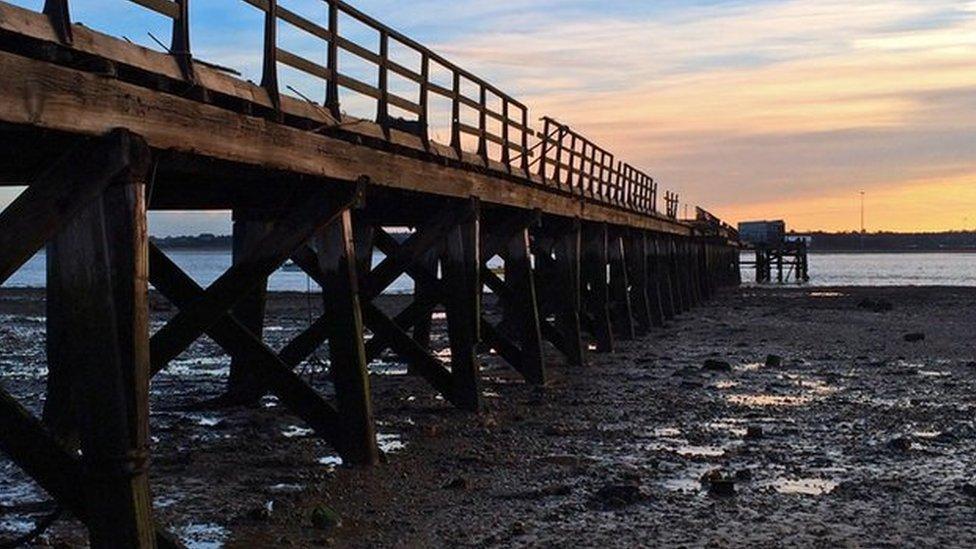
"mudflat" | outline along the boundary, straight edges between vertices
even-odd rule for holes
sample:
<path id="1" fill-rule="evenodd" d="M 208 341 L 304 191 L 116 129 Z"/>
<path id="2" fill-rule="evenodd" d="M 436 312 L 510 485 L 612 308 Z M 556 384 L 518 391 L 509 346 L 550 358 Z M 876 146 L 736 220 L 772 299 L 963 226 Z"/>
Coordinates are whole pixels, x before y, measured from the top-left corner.
<path id="1" fill-rule="evenodd" d="M 484 366 L 485 413 L 475 416 L 454 410 L 390 356 L 376 365 L 371 380 L 384 463 L 371 469 L 344 468 L 329 449 L 269 396 L 256 407 L 206 411 L 196 405 L 221 393 L 230 360 L 209 340 L 201 340 L 153 381 L 153 486 L 157 518 L 191 546 L 490 546 L 964 546 L 976 544 L 976 288 L 746 288 L 726 293 L 634 341 L 621 341 L 615 354 L 591 354 L 588 367 L 568 368 L 551 348 L 550 384 L 543 388 L 527 386 L 498 359 L 488 356 Z M 5 290 L 0 293 L 0 383 L 36 412 L 44 400 L 43 293 L 31 290 Z M 47 496 L 29 483 L 18 469 L 0 456 L 0 539 L 14 536 L 51 511 Z M 298 333 L 318 311 L 318 301 L 303 294 L 272 294 L 264 337 L 276 348 Z M 42 536 L 43 543 L 84 543 L 84 531 L 66 518 Z M 330 389 L 322 360 L 304 364 L 302 373 L 327 395 Z M 442 319 L 435 320 L 434 346 L 446 348 Z M 157 301 L 154 327 L 173 313 Z M 388 297 L 383 307 L 402 308 L 405 298 Z"/>

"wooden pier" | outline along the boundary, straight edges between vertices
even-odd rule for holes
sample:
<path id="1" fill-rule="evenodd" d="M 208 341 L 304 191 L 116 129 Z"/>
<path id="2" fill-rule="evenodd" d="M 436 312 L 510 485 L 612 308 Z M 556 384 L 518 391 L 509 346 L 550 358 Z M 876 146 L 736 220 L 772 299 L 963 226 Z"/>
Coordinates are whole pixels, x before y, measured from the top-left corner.
<path id="1" fill-rule="evenodd" d="M 599 352 L 613 352 L 616 340 L 636 338 L 697 306 L 721 288 L 740 284 L 736 232 L 709 215 L 678 221 L 678 195 L 665 193 L 665 212 L 658 212 L 658 185 L 651 177 L 552 117 L 533 124 L 527 107 L 487 82 L 343 2 L 326 0 L 329 16 L 319 22 L 266 0 L 244 0 L 239 9 L 264 13 L 263 77 L 256 85 L 192 56 L 188 0 L 132 0 L 173 20 L 169 52 L 150 50 L 71 22 L 69 0 L 47 0 L 41 13 L 0 2 L 0 184 L 28 187 L 0 216 L 0 283 L 47 246 L 47 307 L 48 391 L 42 420 L 0 389 L 0 448 L 89 529 L 93 546 L 174 547 L 181 544 L 154 524 L 149 487 L 150 461 L 148 390 L 151 378 L 205 333 L 233 357 L 225 404 L 246 403 L 270 392 L 353 465 L 378 463 L 368 365 L 388 349 L 457 409 L 476 413 L 481 407 L 479 357 L 492 349 L 532 384 L 546 384 L 546 356 L 556 352 L 569 367 L 585 368 L 591 341 Z M 231 210 L 234 218 L 234 266 L 203 289 L 148 240 L 146 215 L 149 210 Z M 289 259 L 323 287 L 324 313 L 282 349 L 271 348 L 260 338 L 268 277 Z M 336 399 L 328 401 L 296 373 L 296 367 L 326 342 Z M 279 25 L 290 25 L 321 41 L 325 66 L 282 49 L 277 39 Z M 413 303 L 391 318 L 373 302 L 391 283 L 406 273 L 417 285 Z M 283 64 L 322 81 L 322 98 L 290 97 L 279 88 L 278 70 Z M 437 306 L 446 310 L 450 350 L 449 364 L 430 351 L 430 317 Z M 180 310 L 165 326 L 150 335 L 148 297 L 150 284 Z M 451 104 L 449 144 L 432 139 L 429 103 L 436 97 Z M 340 14 L 376 31 L 379 48 L 370 50 L 347 38 L 339 26 Z M 358 94 L 376 103 L 376 117 L 368 120 L 346 116 L 340 100 L 345 92 Z M 340 51 L 375 65 L 376 86 L 342 72 Z M 500 324 L 486 317 L 480 300 L 487 289 L 499 298 L 504 315 Z M 418 65 L 406 66 L 389 55 L 392 44 L 416 53 Z M 392 76 L 417 84 L 412 98 L 394 92 Z M 501 276 L 485 266 L 497 256 L 505 263 Z M 392 237 L 394 226 L 413 229 L 405 240 Z M 373 266 L 374 249 L 386 258 Z"/>

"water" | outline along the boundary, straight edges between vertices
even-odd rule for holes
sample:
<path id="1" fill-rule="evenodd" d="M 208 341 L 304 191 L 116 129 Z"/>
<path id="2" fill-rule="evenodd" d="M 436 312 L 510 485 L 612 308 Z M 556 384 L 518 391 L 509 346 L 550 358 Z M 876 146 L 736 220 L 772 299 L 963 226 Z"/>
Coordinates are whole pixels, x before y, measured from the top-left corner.
<path id="1" fill-rule="evenodd" d="M 164 250 L 166 254 L 201 286 L 207 287 L 231 266 L 232 260 L 230 250 Z M 2 286 L 4 287 L 23 288 L 40 288 L 45 286 L 46 278 L 46 259 L 43 250 L 30 260 Z M 321 288 L 304 273 L 293 269 L 280 269 L 269 278 L 269 290 L 279 292 L 288 291 L 303 292 L 307 290 L 320 293 Z M 385 292 L 394 294 L 408 294 L 413 292 L 413 280 L 404 275 L 397 279 Z M 386 257 L 378 253 L 373 258 L 374 265 Z"/>
<path id="2" fill-rule="evenodd" d="M 976 253 L 810 253 L 809 258 L 810 286 L 976 286 Z M 743 282 L 755 281 L 755 270 L 743 268 Z M 743 253 L 742 260 L 753 260 L 752 254 Z"/>
<path id="3" fill-rule="evenodd" d="M 976 286 L 976 253 L 818 253 L 809 255 L 811 286 Z M 167 250 L 166 253 L 200 285 L 207 287 L 231 265 L 231 252 L 223 250 Z M 43 251 L 29 261 L 5 283 L 4 287 L 43 287 L 45 283 L 45 258 Z M 317 284 L 300 271 L 282 269 L 273 274 L 269 281 L 270 291 L 321 291 Z M 405 275 L 398 278 L 385 293 L 408 294 L 413 292 L 413 281 Z M 743 269 L 743 281 L 754 281 L 755 274 L 751 269 Z M 378 253 L 373 258 L 374 266 L 385 257 Z M 751 259 L 747 254 L 743 254 L 743 260 Z"/>

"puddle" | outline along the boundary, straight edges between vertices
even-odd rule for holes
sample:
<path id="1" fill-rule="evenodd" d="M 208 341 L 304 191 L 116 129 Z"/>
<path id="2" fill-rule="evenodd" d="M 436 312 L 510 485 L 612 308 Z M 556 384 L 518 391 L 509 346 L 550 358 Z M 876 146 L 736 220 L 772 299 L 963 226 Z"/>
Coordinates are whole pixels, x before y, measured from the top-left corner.
<path id="1" fill-rule="evenodd" d="M 815 291 L 808 294 L 809 297 L 820 298 L 831 298 L 844 297 L 846 294 L 840 292 L 828 291 Z"/>
<path id="2" fill-rule="evenodd" d="M 197 523 L 187 525 L 177 529 L 177 533 L 180 538 L 188 549 L 218 549 L 223 547 L 228 535 L 228 531 L 223 527 L 214 523 Z"/>
<path id="3" fill-rule="evenodd" d="M 938 378 L 946 377 L 950 377 L 952 373 L 943 371 L 923 370 L 919 370 L 918 375 L 930 377 L 940 377 Z"/>
<path id="4" fill-rule="evenodd" d="M 672 438 L 681 436 L 681 432 L 679 429 L 671 427 L 666 427 L 664 428 L 657 428 L 652 431 L 653 436 L 657 437 L 668 438 Z"/>
<path id="5" fill-rule="evenodd" d="M 674 448 L 673 451 L 679 455 L 685 457 L 721 457 L 725 455 L 725 449 L 719 447 L 713 446 L 687 445 L 683 445 Z"/>
<path id="6" fill-rule="evenodd" d="M 175 376 L 189 375 L 216 377 L 229 377 L 230 357 L 207 357 L 175 360 L 171 362 L 163 372 Z"/>
<path id="7" fill-rule="evenodd" d="M 326 467 L 330 470 L 333 470 L 343 464 L 341 457 L 333 455 L 324 456 L 317 459 L 317 463 Z"/>
<path id="8" fill-rule="evenodd" d="M 733 366 L 733 370 L 736 371 L 742 372 L 757 371 L 764 367 L 764 363 L 755 362 L 757 363 L 749 363 L 737 365 Z"/>
<path id="9" fill-rule="evenodd" d="M 273 494 L 282 494 L 297 493 L 301 492 L 304 488 L 302 485 L 290 483 L 278 483 L 280 484 L 273 485 L 268 488 L 269 492 Z"/>
<path id="10" fill-rule="evenodd" d="M 701 481 L 702 476 L 715 467 L 712 465 L 702 465 L 682 469 L 679 474 L 661 481 L 661 485 L 665 490 L 673 492 L 690 493 L 705 493 Z"/>
<path id="11" fill-rule="evenodd" d="M 710 385 L 713 387 L 721 390 L 734 388 L 740 385 L 740 383 L 735 381 L 727 380 L 721 380 L 713 383 Z"/>
<path id="12" fill-rule="evenodd" d="M 406 365 L 398 363 L 381 362 L 370 365 L 370 372 L 377 375 L 390 376 L 404 376 L 408 374 L 408 368 Z"/>
<path id="13" fill-rule="evenodd" d="M 777 479 L 772 481 L 769 485 L 779 493 L 784 494 L 790 494 L 814 496 L 826 495 L 830 493 L 838 486 L 838 482 L 824 479 L 806 478 L 804 479 Z"/>
<path id="14" fill-rule="evenodd" d="M 295 425 L 292 425 L 281 431 L 282 435 L 287 438 L 292 438 L 305 437 L 310 435 L 314 433 L 313 429 L 303 427 Z"/>
<path id="15" fill-rule="evenodd" d="M 201 426 L 210 427 L 216 426 L 221 421 L 220 418 L 209 416 L 201 416 L 191 415 L 190 417 L 195 420 L 197 425 Z"/>
<path id="16" fill-rule="evenodd" d="M 401 451 L 406 448 L 406 443 L 402 441 L 400 434 L 385 434 L 381 433 L 377 435 L 377 444 L 380 450 L 386 453 L 393 453 Z"/>
<path id="17" fill-rule="evenodd" d="M 808 396 L 794 396 L 763 394 L 735 394 L 726 396 L 726 400 L 731 404 L 743 406 L 760 408 L 765 407 L 790 407 L 801 406 L 810 403 L 813 399 Z"/>

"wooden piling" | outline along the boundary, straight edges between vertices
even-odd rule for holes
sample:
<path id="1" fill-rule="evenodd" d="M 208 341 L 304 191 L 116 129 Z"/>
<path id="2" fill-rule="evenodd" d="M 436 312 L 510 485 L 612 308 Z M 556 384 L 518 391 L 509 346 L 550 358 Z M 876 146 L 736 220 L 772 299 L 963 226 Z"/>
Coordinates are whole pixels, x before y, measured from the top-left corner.
<path id="1" fill-rule="evenodd" d="M 581 268 L 584 292 L 583 302 L 588 329 L 596 341 L 596 350 L 600 352 L 612 352 L 614 348 L 614 338 L 611 327 L 609 304 L 610 291 L 607 271 L 609 259 L 608 254 L 608 229 L 606 224 L 598 223 L 585 223 L 583 227 L 583 236 Z"/>

